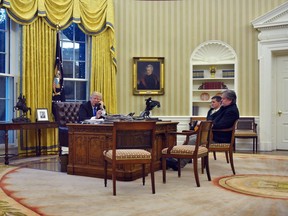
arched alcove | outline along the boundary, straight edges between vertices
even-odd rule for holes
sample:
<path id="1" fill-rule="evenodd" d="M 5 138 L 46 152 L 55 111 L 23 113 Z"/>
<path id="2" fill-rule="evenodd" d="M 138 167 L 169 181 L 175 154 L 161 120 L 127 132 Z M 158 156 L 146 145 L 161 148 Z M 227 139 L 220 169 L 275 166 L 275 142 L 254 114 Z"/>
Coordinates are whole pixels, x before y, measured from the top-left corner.
<path id="1" fill-rule="evenodd" d="M 193 52 L 190 59 L 190 73 L 191 71 L 190 80 L 190 95 L 191 115 L 196 116 L 206 116 L 209 106 L 210 98 L 215 95 L 221 92 L 224 87 L 225 86 L 236 91 L 237 93 L 237 57 L 235 52 L 233 48 L 225 42 L 217 40 L 212 40 L 201 43 Z M 216 69 L 215 77 L 210 77 L 209 71 L 211 67 L 215 67 Z M 208 89 L 200 89 L 199 85 L 204 84 L 209 84 Z M 219 84 L 223 83 L 224 86 Z"/>

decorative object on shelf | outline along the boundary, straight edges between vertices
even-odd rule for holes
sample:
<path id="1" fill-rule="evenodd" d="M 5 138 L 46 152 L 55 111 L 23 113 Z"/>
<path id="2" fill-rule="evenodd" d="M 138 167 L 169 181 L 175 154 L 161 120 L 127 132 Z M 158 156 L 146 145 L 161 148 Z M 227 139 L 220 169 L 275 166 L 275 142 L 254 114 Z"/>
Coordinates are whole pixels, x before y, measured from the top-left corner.
<path id="1" fill-rule="evenodd" d="M 225 78 L 234 78 L 234 69 L 223 69 L 222 72 L 222 77 Z"/>
<path id="2" fill-rule="evenodd" d="M 215 78 L 216 71 L 216 67 L 214 66 L 212 66 L 208 69 L 210 70 L 211 78 Z"/>
<path id="3" fill-rule="evenodd" d="M 193 70 L 193 78 L 204 78 L 204 70 Z"/>
<path id="4" fill-rule="evenodd" d="M 205 92 L 200 95 L 200 99 L 204 101 L 208 101 L 210 99 L 210 95 L 207 93 Z"/>
<path id="5" fill-rule="evenodd" d="M 205 82 L 203 83 L 202 83 L 201 87 L 200 85 L 198 89 L 225 89 L 229 88 L 223 83 L 225 82 Z"/>
<path id="6" fill-rule="evenodd" d="M 15 110 L 20 111 L 21 114 L 22 112 L 22 115 L 16 118 L 13 118 L 12 121 L 15 122 L 31 122 L 31 120 L 27 118 L 27 112 L 30 111 L 30 116 L 31 114 L 31 108 L 26 106 L 26 99 L 25 97 L 21 92 L 18 98 L 18 101 L 16 105 L 17 106 L 14 106 L 13 110 L 15 113 Z"/>
<path id="7" fill-rule="evenodd" d="M 222 96 L 222 94 L 223 93 L 219 92 L 215 95 L 218 96 Z"/>

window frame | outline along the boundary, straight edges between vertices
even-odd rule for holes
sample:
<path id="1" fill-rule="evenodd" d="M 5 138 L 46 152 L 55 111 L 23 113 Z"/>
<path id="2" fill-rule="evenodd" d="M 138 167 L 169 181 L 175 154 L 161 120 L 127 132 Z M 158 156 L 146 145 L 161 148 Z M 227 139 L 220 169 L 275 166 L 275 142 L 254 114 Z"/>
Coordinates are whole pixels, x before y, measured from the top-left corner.
<path id="1" fill-rule="evenodd" d="M 90 72 L 89 74 L 90 68 L 88 63 L 89 61 L 89 37 L 88 35 L 83 32 L 83 34 L 85 34 L 85 42 L 84 40 L 85 46 L 85 61 L 76 58 L 75 49 L 75 44 L 78 43 L 83 43 L 83 41 L 77 41 L 75 38 L 77 37 L 75 31 L 76 33 L 76 28 L 77 24 L 73 23 L 72 22 L 73 28 L 73 40 L 68 40 L 63 38 L 64 33 L 60 30 L 60 42 L 62 54 L 62 61 L 64 74 L 63 78 L 64 82 L 64 90 L 66 85 L 67 86 L 68 82 L 71 82 L 73 87 L 73 98 L 67 98 L 66 96 L 66 101 L 70 101 L 73 102 L 78 101 L 82 102 L 87 101 L 89 89 L 89 78 Z M 67 43 L 68 42 L 73 43 L 73 56 L 72 60 L 68 60 L 63 57 L 63 43 Z M 76 78 L 76 70 L 75 68 L 76 62 L 85 62 L 85 78 Z M 79 90 L 79 88 L 77 88 L 77 84 L 82 83 L 80 82 L 85 82 L 86 84 L 85 94 L 85 98 L 77 98 L 77 93 Z M 65 77 L 65 62 L 72 62 L 73 68 L 73 72 L 72 70 L 73 77 Z M 79 27 L 77 28 L 81 31 Z M 67 91 L 66 94 L 67 96 Z"/>

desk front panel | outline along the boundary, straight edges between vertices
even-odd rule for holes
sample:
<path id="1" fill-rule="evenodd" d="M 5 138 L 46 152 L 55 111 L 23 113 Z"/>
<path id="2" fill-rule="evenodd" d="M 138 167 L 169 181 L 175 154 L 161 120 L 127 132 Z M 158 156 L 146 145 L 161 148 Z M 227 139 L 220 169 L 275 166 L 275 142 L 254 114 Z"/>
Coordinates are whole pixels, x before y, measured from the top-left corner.
<path id="1" fill-rule="evenodd" d="M 104 162 L 103 151 L 112 148 L 112 141 L 113 125 L 68 124 L 69 138 L 69 157 L 67 171 L 68 174 L 82 175 L 103 178 L 104 176 Z M 161 155 L 161 150 L 166 147 L 165 134 L 168 131 L 177 131 L 177 122 L 160 122 L 156 124 L 156 136 L 155 143 L 156 141 L 155 149 L 156 147 L 155 156 L 155 170 L 161 169 L 161 165 L 160 161 Z M 141 165 L 123 165 L 117 167 L 117 180 L 131 181 L 141 177 Z M 108 175 L 111 177 L 110 169 L 108 169 Z M 147 175 L 149 171 L 147 167 Z"/>

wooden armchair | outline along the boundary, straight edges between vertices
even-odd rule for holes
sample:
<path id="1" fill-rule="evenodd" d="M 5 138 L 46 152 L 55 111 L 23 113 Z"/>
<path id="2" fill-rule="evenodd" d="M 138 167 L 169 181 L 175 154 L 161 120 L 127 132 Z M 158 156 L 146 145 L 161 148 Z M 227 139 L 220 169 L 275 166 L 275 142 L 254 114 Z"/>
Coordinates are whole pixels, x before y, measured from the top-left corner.
<path id="1" fill-rule="evenodd" d="M 256 152 L 257 154 L 258 146 L 258 138 L 257 129 L 257 125 L 255 122 L 255 118 L 253 117 L 241 117 L 238 121 L 238 122 L 235 133 L 235 140 L 236 138 L 249 139 L 253 139 L 253 153 L 255 153 L 255 145 L 256 147 Z M 235 141 L 234 150 L 235 152 L 236 144 L 236 142 Z"/>
<path id="2" fill-rule="evenodd" d="M 104 159 L 104 184 L 107 188 L 108 167 L 108 163 L 112 165 L 112 170 L 111 172 L 113 184 L 113 195 L 116 196 L 116 171 L 117 165 L 122 164 L 142 164 L 142 181 L 145 186 L 145 165 L 148 164 L 150 165 L 150 173 L 151 177 L 152 193 L 155 194 L 154 164 L 155 149 L 154 145 L 155 139 L 155 128 L 156 122 L 148 121 L 144 121 L 140 122 L 114 122 L 113 132 L 112 143 L 111 149 L 103 151 Z"/>
<path id="3" fill-rule="evenodd" d="M 234 124 L 231 128 L 225 129 L 212 129 L 212 132 L 231 132 L 231 139 L 229 143 L 214 143 L 212 142 L 209 147 L 209 152 L 213 152 L 214 154 L 214 158 L 216 157 L 215 152 L 225 152 L 226 160 L 228 164 L 230 160 L 230 162 L 231 168 L 234 175 L 235 175 L 235 170 L 234 166 L 233 157 L 235 137 L 235 131 L 237 123 L 237 121 L 236 120 Z"/>
<path id="4" fill-rule="evenodd" d="M 200 186 L 198 171 L 198 158 L 204 158 L 204 165 L 206 169 L 207 176 L 209 181 L 211 181 L 209 166 L 209 159 L 208 150 L 211 138 L 210 133 L 211 133 L 212 121 L 202 121 L 197 131 L 191 132 L 193 131 L 175 132 L 169 132 L 167 135 L 167 141 L 172 141 L 169 139 L 169 135 L 181 135 L 185 135 L 187 140 L 191 135 L 196 134 L 197 138 L 195 145 L 177 145 L 175 140 L 173 140 L 173 144 L 169 143 L 169 147 L 162 150 L 162 165 L 163 183 L 166 183 L 166 158 L 176 158 L 178 161 L 178 177 L 181 177 L 181 171 L 180 160 L 185 158 L 192 159 L 194 170 L 194 174 L 196 182 L 197 187 L 201 187 Z"/>

